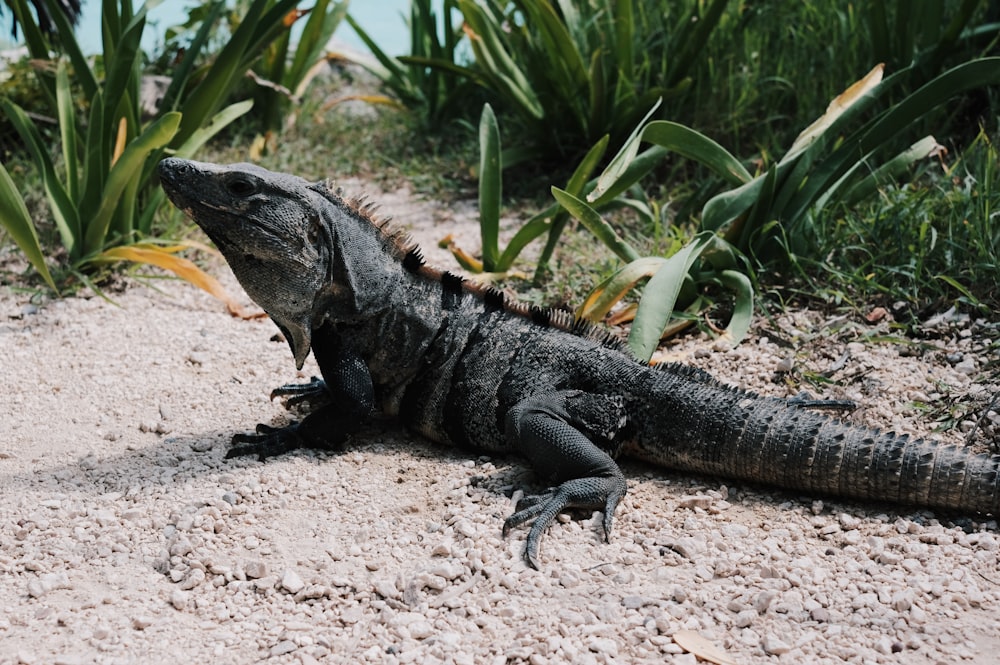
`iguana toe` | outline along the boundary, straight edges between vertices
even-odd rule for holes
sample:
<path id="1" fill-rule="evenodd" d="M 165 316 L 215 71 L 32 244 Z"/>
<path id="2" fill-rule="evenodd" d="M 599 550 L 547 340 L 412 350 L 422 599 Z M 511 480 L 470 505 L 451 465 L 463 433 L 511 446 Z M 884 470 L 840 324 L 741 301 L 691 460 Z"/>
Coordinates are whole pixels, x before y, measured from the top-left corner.
<path id="1" fill-rule="evenodd" d="M 275 388 L 270 394 L 271 401 L 278 397 L 285 397 L 284 403 L 287 409 L 301 403 L 306 402 L 317 404 L 330 401 L 330 395 L 325 381 L 314 375 L 309 382 L 298 384 L 288 384 Z"/>
<path id="2" fill-rule="evenodd" d="M 539 556 L 541 537 L 557 517 L 559 513 L 568 508 L 580 508 L 603 509 L 604 515 L 602 525 L 605 542 L 610 539 L 614 511 L 626 492 L 627 487 L 624 477 L 619 474 L 608 477 L 594 477 L 573 479 L 564 483 L 546 494 L 525 498 L 529 505 L 513 514 L 505 520 L 501 534 L 506 537 L 510 530 L 528 522 L 534 520 L 526 539 L 524 558 L 527 564 L 533 568 L 540 569 Z"/>
<path id="3" fill-rule="evenodd" d="M 226 459 L 257 454 L 259 460 L 263 461 L 269 457 L 280 455 L 303 446 L 304 442 L 298 433 L 299 423 L 292 423 L 287 426 L 279 428 L 272 427 L 264 424 L 258 424 L 254 434 L 237 433 L 230 439 L 233 446 L 226 454 Z"/>

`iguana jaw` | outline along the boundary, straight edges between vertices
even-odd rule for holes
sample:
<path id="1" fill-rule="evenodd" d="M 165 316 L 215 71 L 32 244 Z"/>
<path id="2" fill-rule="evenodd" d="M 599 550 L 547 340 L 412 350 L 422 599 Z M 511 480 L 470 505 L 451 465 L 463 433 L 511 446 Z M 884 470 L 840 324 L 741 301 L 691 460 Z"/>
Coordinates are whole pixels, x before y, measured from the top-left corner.
<path id="1" fill-rule="evenodd" d="M 228 167 L 170 158 L 161 161 L 158 170 L 163 188 L 170 200 L 204 230 L 220 250 L 248 295 L 265 310 L 286 337 L 298 368 L 302 367 L 310 351 L 315 302 L 327 272 L 324 266 L 330 255 L 320 243 L 314 242 L 317 219 L 308 181 L 290 176 L 282 176 L 275 187 L 275 177 L 261 178 L 258 174 L 274 175 L 254 165 L 242 164 Z M 270 214 L 258 213 L 264 205 Z"/>

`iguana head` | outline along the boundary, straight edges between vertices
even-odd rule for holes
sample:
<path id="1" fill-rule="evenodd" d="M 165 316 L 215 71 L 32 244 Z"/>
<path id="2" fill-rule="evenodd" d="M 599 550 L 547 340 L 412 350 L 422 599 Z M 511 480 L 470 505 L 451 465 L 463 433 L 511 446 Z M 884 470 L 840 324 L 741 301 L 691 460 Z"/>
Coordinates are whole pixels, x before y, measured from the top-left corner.
<path id="1" fill-rule="evenodd" d="M 216 244 L 249 296 L 268 313 L 285 335 L 291 347 L 297 367 L 301 368 L 310 350 L 312 331 L 325 318 L 347 319 L 359 316 L 385 295 L 377 287 L 390 281 L 378 277 L 383 267 L 374 233 L 357 224 L 332 196 L 326 182 L 312 183 L 298 177 L 272 172 L 251 164 L 218 165 L 171 158 L 161 161 L 158 168 L 163 187 L 171 201 L 195 221 Z"/>

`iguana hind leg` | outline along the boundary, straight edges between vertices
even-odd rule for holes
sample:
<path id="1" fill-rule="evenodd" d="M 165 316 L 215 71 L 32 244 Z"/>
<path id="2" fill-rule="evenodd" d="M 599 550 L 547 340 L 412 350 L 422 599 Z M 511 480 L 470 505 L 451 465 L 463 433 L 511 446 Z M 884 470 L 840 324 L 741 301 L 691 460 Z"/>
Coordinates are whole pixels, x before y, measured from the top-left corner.
<path id="1" fill-rule="evenodd" d="M 553 394 L 538 395 L 523 400 L 510 409 L 506 417 L 506 435 L 513 446 L 528 458 L 534 470 L 541 476 L 560 484 L 543 495 L 528 498 L 528 507 L 517 511 L 504 522 L 503 531 L 504 536 L 513 528 L 534 520 L 526 540 L 525 561 L 537 570 L 541 537 L 559 513 L 567 508 L 588 508 L 604 510 L 603 529 L 605 540 L 610 538 L 614 510 L 627 491 L 625 478 L 609 452 L 616 453 L 617 449 L 611 442 L 625 423 L 625 412 L 622 399 L 573 391 L 561 391 Z M 604 445 L 607 450 L 598 446 L 595 441 Z"/>

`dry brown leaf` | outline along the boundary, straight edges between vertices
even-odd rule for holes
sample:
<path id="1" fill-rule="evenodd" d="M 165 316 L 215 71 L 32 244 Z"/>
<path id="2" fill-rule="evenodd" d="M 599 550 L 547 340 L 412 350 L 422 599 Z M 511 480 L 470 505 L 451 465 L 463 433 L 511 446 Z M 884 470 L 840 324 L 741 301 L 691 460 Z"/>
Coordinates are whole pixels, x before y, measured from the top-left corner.
<path id="1" fill-rule="evenodd" d="M 709 640 L 694 630 L 681 630 L 673 634 L 673 640 L 683 649 L 693 654 L 700 659 L 721 665 L 736 665 L 736 661 L 728 654 Z"/>
<path id="2" fill-rule="evenodd" d="M 101 256 L 106 260 L 123 260 L 153 265 L 170 271 L 186 281 L 204 290 L 224 303 L 232 316 L 247 319 L 263 318 L 267 314 L 246 310 L 233 298 L 217 280 L 200 269 L 191 261 L 158 247 L 132 245 L 112 248 L 105 251 Z"/>

